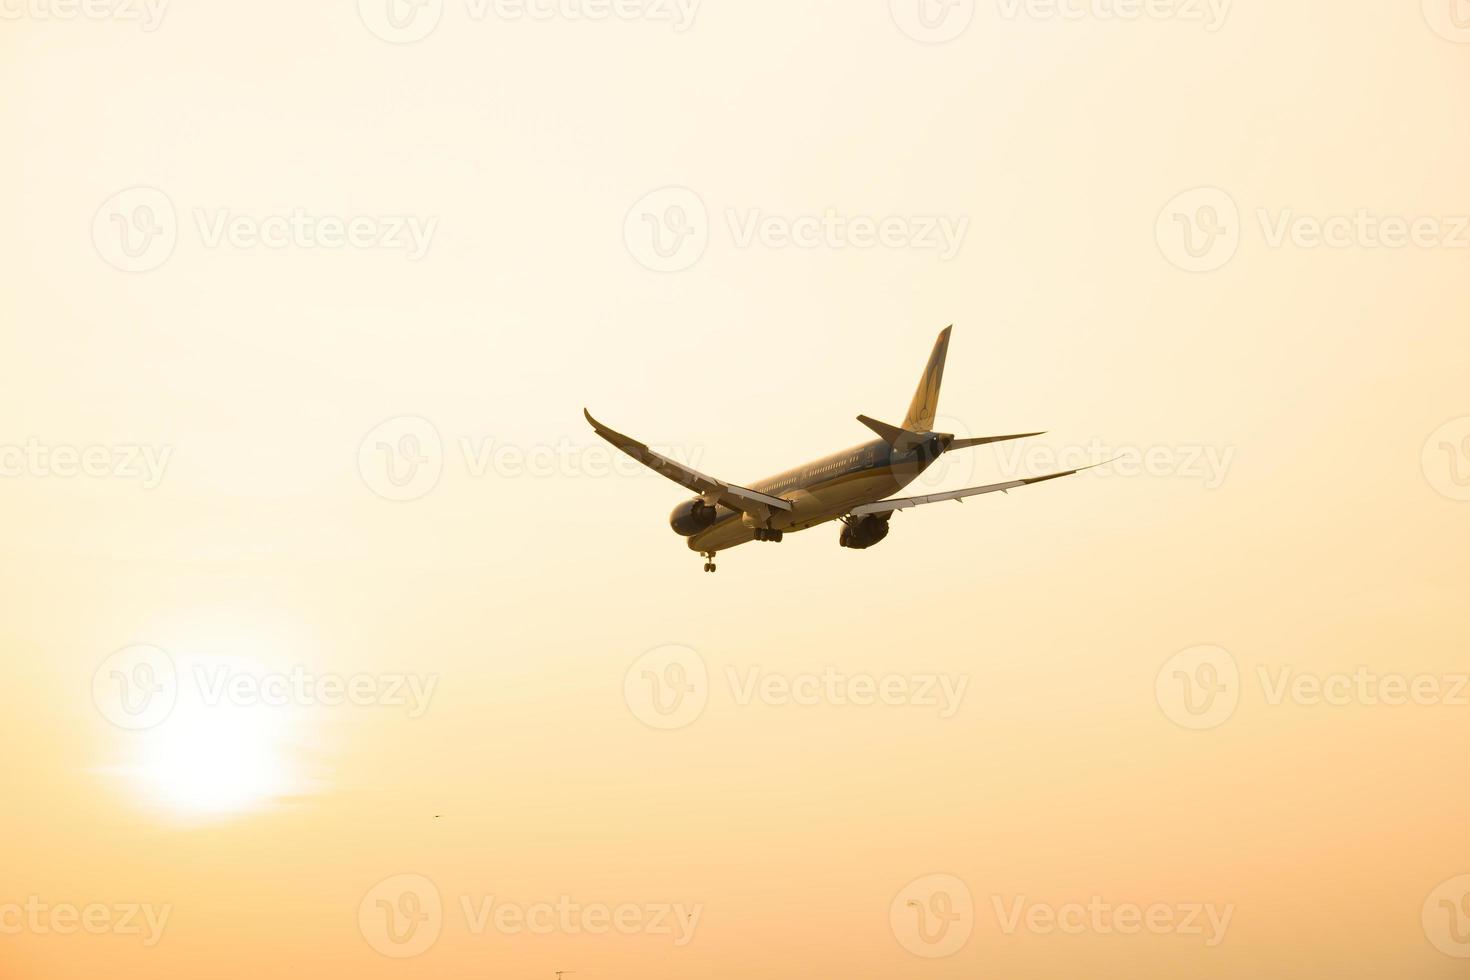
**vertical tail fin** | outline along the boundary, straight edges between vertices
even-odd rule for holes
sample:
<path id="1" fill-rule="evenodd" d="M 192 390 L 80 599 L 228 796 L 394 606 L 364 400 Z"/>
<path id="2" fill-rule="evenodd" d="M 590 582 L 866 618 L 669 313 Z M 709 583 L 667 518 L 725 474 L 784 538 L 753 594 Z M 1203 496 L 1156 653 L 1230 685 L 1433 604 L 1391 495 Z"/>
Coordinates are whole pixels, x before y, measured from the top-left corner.
<path id="1" fill-rule="evenodd" d="M 952 326 L 945 328 L 939 335 L 902 425 L 903 429 L 913 432 L 927 432 L 932 430 L 937 415 L 938 401 L 951 330 Z"/>

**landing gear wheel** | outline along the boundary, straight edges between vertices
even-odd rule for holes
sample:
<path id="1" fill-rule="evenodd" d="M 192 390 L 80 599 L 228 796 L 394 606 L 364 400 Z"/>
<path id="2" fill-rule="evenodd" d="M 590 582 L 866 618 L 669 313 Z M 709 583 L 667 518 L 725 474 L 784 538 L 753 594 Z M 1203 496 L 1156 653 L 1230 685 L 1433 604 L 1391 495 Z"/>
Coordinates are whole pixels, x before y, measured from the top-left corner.
<path id="1" fill-rule="evenodd" d="M 715 556 L 715 552 L 706 552 L 702 555 L 707 559 L 704 565 L 704 571 L 707 573 L 712 573 L 716 571 L 716 566 L 714 560 Z"/>
<path id="2" fill-rule="evenodd" d="M 764 528 L 756 528 L 754 531 L 754 539 L 757 541 L 780 542 L 783 536 L 783 531 Z"/>

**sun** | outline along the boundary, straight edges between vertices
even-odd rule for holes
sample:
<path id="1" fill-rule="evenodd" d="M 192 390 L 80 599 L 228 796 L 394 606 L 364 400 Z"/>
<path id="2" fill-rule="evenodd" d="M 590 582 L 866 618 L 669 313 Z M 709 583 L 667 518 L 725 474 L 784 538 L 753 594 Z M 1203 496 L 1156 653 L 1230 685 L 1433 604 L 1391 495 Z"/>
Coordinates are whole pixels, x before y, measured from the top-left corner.
<path id="1" fill-rule="evenodd" d="M 198 660 L 179 664 L 181 679 L 177 702 L 167 718 L 145 731 L 129 733 L 124 743 L 127 762 L 114 768 L 144 804 L 183 819 L 221 819 L 269 807 L 282 797 L 301 792 L 293 761 L 298 725 L 289 709 L 213 696 L 207 687 L 187 682 L 190 676 L 199 676 L 212 665 Z"/>
<path id="2" fill-rule="evenodd" d="M 262 716 L 234 706 L 182 710 L 154 731 L 146 734 L 137 759 L 131 768 L 134 785 L 149 799 L 174 812 L 203 816 L 219 816 L 253 810 L 290 791 L 290 781 L 278 735 Z"/>

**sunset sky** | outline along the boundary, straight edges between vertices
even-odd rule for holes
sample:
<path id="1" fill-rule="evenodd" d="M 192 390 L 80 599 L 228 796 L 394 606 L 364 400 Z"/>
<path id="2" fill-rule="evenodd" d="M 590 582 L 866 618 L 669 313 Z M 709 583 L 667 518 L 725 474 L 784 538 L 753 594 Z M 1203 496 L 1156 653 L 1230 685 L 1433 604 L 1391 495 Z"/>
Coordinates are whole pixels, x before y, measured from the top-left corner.
<path id="1" fill-rule="evenodd" d="M 0 506 L 5 514 L 0 902 L 0 976 L 24 980 L 322 978 L 970 977 L 1461 977 L 1470 958 L 1469 740 L 1470 334 L 1463 321 L 1470 259 L 1470 5 L 1460 0 L 1329 5 L 1257 0 L 424 0 L 420 1 L 0 0 L 0 215 Z M 835 524 L 726 552 L 711 576 L 666 521 L 689 493 L 598 441 L 581 410 L 715 477 L 743 484 L 871 438 L 855 415 L 899 422 L 939 329 L 954 324 L 938 427 L 965 437 L 1047 430 L 1045 437 L 948 455 L 914 492 L 960 488 L 1120 458 L 1069 480 L 900 513 L 877 548 L 844 550 Z"/>

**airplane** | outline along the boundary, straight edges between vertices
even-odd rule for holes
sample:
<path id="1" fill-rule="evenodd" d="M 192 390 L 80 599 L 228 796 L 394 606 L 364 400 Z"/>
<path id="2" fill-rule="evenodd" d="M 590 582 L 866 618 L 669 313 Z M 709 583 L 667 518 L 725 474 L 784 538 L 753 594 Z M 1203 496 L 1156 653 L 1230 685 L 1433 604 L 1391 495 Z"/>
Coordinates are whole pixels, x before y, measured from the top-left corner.
<path id="1" fill-rule="evenodd" d="M 698 495 L 676 507 L 669 518 L 672 529 L 705 558 L 704 572 L 714 573 L 716 554 L 751 541 L 780 542 L 785 534 L 840 519 L 839 546 L 861 551 L 886 538 L 894 512 L 920 505 L 1009 490 L 1072 475 L 1092 466 L 983 486 L 903 498 L 889 497 L 910 483 L 946 452 L 1036 436 L 1044 432 L 959 439 L 952 434 L 932 432 L 952 326 L 940 332 L 901 426 L 894 426 L 863 415 L 857 416 L 878 438 L 744 487 L 710 477 L 656 453 L 645 444 L 604 426 L 584 408 L 584 416 L 598 435 L 629 456 Z"/>

